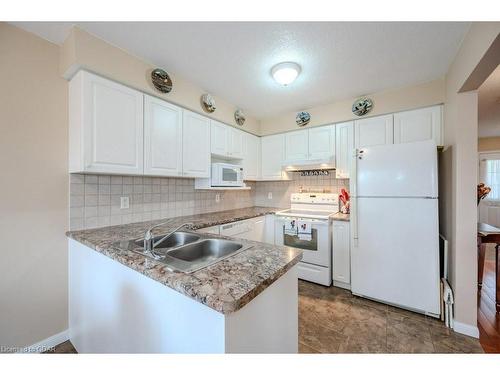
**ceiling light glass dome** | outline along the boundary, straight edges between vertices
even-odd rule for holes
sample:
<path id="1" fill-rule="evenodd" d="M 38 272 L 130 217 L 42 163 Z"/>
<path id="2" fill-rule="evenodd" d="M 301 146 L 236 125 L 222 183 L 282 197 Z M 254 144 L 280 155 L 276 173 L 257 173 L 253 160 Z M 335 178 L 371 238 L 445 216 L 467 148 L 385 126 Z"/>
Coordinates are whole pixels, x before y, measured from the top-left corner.
<path id="1" fill-rule="evenodd" d="M 276 65 L 271 69 L 271 73 L 276 82 L 282 85 L 286 86 L 290 84 L 295 81 L 301 71 L 301 67 L 297 63 L 291 62 L 284 62 Z"/>

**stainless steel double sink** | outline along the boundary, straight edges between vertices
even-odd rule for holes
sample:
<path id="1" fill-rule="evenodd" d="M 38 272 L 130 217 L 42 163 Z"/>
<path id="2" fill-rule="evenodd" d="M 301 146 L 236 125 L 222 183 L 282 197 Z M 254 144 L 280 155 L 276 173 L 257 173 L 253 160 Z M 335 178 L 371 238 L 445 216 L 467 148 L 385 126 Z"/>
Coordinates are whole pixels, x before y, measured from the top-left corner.
<path id="1" fill-rule="evenodd" d="M 169 270 L 187 273 L 192 273 L 235 255 L 252 247 L 252 245 L 247 245 L 234 241 L 223 239 L 211 238 L 198 234 L 186 232 L 175 232 L 167 239 L 154 248 L 154 254 L 144 251 L 144 239 L 139 239 L 115 242 L 113 246 L 122 250 L 128 250 L 156 260 L 166 265 Z M 158 236 L 154 238 L 155 242 L 164 236 Z"/>

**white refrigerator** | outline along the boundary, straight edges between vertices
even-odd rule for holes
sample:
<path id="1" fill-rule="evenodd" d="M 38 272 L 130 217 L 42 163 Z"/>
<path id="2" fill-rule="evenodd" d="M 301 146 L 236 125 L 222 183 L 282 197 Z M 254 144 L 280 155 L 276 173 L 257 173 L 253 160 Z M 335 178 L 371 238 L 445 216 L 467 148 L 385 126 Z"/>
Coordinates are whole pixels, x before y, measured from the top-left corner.
<path id="1" fill-rule="evenodd" d="M 357 149 L 354 156 L 352 186 L 351 184 L 352 202 L 351 214 L 353 245 L 351 251 L 351 286 L 353 294 L 369 298 L 414 311 L 433 316 L 440 315 L 440 284 L 438 203 L 437 147 L 433 141 L 377 146 Z"/>

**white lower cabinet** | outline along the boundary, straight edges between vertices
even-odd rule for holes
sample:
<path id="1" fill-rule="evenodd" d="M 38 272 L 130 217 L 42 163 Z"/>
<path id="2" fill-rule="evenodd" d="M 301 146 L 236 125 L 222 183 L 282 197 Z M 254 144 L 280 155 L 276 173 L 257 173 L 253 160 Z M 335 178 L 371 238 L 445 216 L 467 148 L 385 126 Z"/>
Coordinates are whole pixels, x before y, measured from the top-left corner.
<path id="1" fill-rule="evenodd" d="M 204 228 L 197 230 L 197 232 L 215 234 L 229 237 L 238 238 L 267 243 L 274 244 L 274 215 L 270 214 L 269 215 L 261 216 L 254 218 L 243 220 L 221 225 Z"/>
<path id="2" fill-rule="evenodd" d="M 346 221 L 333 221 L 333 244 L 332 248 L 333 254 L 332 258 L 333 262 L 333 282 L 334 286 L 350 289 L 350 223 Z"/>
<path id="3" fill-rule="evenodd" d="M 253 229 L 253 223 L 252 218 L 248 220 L 243 220 L 221 225 L 220 228 L 220 235 L 225 236 L 237 238 L 250 239 L 254 236 Z"/>
<path id="4" fill-rule="evenodd" d="M 264 238 L 262 242 L 264 242 L 270 244 L 275 244 L 275 215 L 273 214 L 269 214 L 265 216 L 265 225 L 263 238 Z"/>
<path id="5" fill-rule="evenodd" d="M 225 224 L 220 226 L 220 235 L 237 238 L 240 238 L 255 241 L 264 242 L 265 224 L 266 216 L 261 216 L 255 218 L 233 222 L 234 223 Z"/>

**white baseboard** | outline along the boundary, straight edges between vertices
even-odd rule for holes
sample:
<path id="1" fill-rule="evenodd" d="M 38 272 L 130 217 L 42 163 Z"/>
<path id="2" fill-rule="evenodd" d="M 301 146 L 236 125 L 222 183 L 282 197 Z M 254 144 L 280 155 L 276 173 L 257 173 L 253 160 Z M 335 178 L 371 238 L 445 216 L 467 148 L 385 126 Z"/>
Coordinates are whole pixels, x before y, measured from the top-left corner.
<path id="1" fill-rule="evenodd" d="M 15 352 L 20 353 L 39 353 L 44 352 L 63 342 L 67 341 L 69 338 L 69 329 L 64 331 L 56 334 L 30 346 L 22 348 L 20 348 Z"/>
<path id="2" fill-rule="evenodd" d="M 479 330 L 477 326 L 475 326 L 459 322 L 455 320 L 453 322 L 453 327 L 454 331 L 462 334 L 476 338 L 479 338 Z"/>

